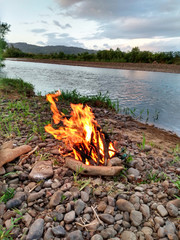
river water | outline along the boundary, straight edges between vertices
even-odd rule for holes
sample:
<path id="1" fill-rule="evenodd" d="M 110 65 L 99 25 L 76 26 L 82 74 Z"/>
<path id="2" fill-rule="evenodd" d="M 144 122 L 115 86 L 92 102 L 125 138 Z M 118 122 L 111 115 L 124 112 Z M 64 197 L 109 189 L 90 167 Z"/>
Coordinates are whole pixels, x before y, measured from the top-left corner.
<path id="1" fill-rule="evenodd" d="M 63 65 L 39 63 L 14 61 L 6 60 L 5 63 L 5 67 L 2 73 L 8 77 L 22 78 L 25 81 L 32 83 L 34 85 L 36 93 L 40 93 L 44 95 L 49 92 L 60 90 L 72 90 L 77 89 L 77 92 L 83 95 L 96 95 L 100 92 L 104 94 L 108 93 L 111 100 L 118 101 L 121 108 L 130 108 L 132 112 L 136 114 L 136 116 L 142 115 L 144 119 L 149 118 L 148 122 L 156 125 L 157 126 L 174 132 L 180 136 L 180 74 L 153 72 L 129 70 L 85 67 Z"/>

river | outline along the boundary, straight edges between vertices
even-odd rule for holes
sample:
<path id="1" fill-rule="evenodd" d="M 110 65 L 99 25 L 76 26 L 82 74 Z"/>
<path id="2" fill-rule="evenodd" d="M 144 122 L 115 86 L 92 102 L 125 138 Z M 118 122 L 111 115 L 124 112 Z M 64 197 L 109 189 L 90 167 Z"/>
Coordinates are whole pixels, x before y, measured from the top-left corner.
<path id="1" fill-rule="evenodd" d="M 62 90 L 72 90 L 77 89 L 77 92 L 83 95 L 96 95 L 100 92 L 105 95 L 108 91 L 108 94 L 111 100 L 118 101 L 121 108 L 127 108 L 131 109 L 130 111 L 136 114 L 136 116 L 142 115 L 144 119 L 148 118 L 148 122 L 154 124 L 158 127 L 175 132 L 176 134 L 180 136 L 180 74 L 129 70 L 85 67 L 63 65 L 39 63 L 14 61 L 6 60 L 5 63 L 5 67 L 2 73 L 8 77 L 22 78 L 25 81 L 33 84 L 35 88 L 36 93 L 40 93 L 44 95 L 49 92 L 55 91 L 59 89 Z"/>

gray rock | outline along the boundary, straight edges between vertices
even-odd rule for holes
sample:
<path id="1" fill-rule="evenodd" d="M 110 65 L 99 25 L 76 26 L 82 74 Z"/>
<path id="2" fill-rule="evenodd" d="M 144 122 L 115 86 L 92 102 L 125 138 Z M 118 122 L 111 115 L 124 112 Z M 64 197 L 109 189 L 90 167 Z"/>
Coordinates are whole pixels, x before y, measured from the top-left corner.
<path id="1" fill-rule="evenodd" d="M 115 206 L 115 199 L 113 197 L 109 196 L 107 197 L 108 203 L 109 205 L 113 207 Z"/>
<path id="2" fill-rule="evenodd" d="M 65 231 L 64 227 L 60 226 L 57 226 L 52 228 L 52 233 L 57 237 L 64 237 L 66 235 L 66 231 Z"/>
<path id="3" fill-rule="evenodd" d="M 88 202 L 89 200 L 89 194 L 86 192 L 85 191 L 81 191 L 81 198 L 83 202 Z"/>
<path id="4" fill-rule="evenodd" d="M 28 202 L 31 202 L 36 200 L 40 198 L 43 198 L 41 197 L 45 194 L 45 190 L 43 188 L 41 191 L 37 192 L 30 193 L 30 194 L 27 199 Z"/>
<path id="5" fill-rule="evenodd" d="M 170 216 L 175 217 L 179 216 L 178 215 L 178 208 L 173 204 L 169 202 L 168 202 L 166 206 L 166 208 Z"/>
<path id="6" fill-rule="evenodd" d="M 49 178 L 53 176 L 53 170 L 51 161 L 38 161 L 33 168 L 29 175 L 29 177 L 31 180 L 40 181 L 40 180 Z"/>
<path id="7" fill-rule="evenodd" d="M 59 190 L 60 191 L 55 192 L 51 198 L 49 204 L 50 208 L 57 206 L 60 202 L 62 198 L 63 192 Z"/>
<path id="8" fill-rule="evenodd" d="M 52 231 L 52 229 L 50 228 L 48 228 L 44 235 L 44 240 L 52 240 L 54 237 Z"/>
<path id="9" fill-rule="evenodd" d="M 67 239 L 68 240 L 83 240 L 82 232 L 79 230 L 75 230 L 77 231 L 74 231 L 68 234 Z"/>
<path id="10" fill-rule="evenodd" d="M 168 215 L 168 213 L 164 206 L 162 205 L 158 205 L 157 208 L 158 211 L 161 216 L 164 217 Z"/>
<path id="11" fill-rule="evenodd" d="M 1 167 L 0 168 L 0 176 L 5 174 L 6 172 L 3 166 Z"/>
<path id="12" fill-rule="evenodd" d="M 138 211 L 134 210 L 132 210 L 130 214 L 130 219 L 132 222 L 133 226 L 139 226 L 142 222 L 142 213 Z"/>
<path id="13" fill-rule="evenodd" d="M 43 233 L 44 224 L 44 220 L 42 219 L 39 219 L 35 220 L 33 224 L 31 226 L 29 230 L 28 234 L 26 238 L 26 240 L 36 240 L 34 239 L 38 240 L 42 237 Z"/>
<path id="14" fill-rule="evenodd" d="M 72 187 L 72 183 L 65 183 L 61 188 L 60 190 L 62 191 L 66 191 L 70 189 Z"/>
<path id="15" fill-rule="evenodd" d="M 158 237 L 161 238 L 165 237 L 165 232 L 163 227 L 160 227 L 157 232 Z"/>
<path id="16" fill-rule="evenodd" d="M 164 225 L 164 221 L 162 217 L 158 217 L 158 216 L 154 218 L 154 222 L 155 220 L 156 224 L 160 224 L 158 225 L 163 226 Z"/>
<path id="17" fill-rule="evenodd" d="M 84 209 L 86 205 L 81 199 L 78 199 L 75 203 L 74 210 L 75 208 L 75 212 L 77 215 L 81 215 L 80 214 Z"/>
<path id="18" fill-rule="evenodd" d="M 117 233 L 114 229 L 109 227 L 110 228 L 103 229 L 100 234 L 101 234 L 101 235 L 104 239 L 108 239 L 114 237 Z"/>
<path id="19" fill-rule="evenodd" d="M 169 203 L 170 203 L 177 207 L 178 208 L 180 208 L 180 199 L 175 199 L 168 202 Z"/>
<path id="20" fill-rule="evenodd" d="M 75 211 L 71 211 L 67 213 L 66 213 L 64 217 L 65 224 L 66 223 L 70 223 L 74 221 L 75 217 Z"/>
<path id="21" fill-rule="evenodd" d="M 96 234 L 90 239 L 93 240 L 103 240 L 103 237 L 101 235 L 97 234 Z"/>
<path id="22" fill-rule="evenodd" d="M 58 222 L 62 221 L 64 216 L 63 215 L 62 213 L 55 211 L 54 210 L 51 214 L 51 216 L 53 219 L 53 220 Z"/>
<path id="23" fill-rule="evenodd" d="M 164 227 L 165 234 L 168 236 L 168 234 L 174 234 L 176 230 L 175 224 L 173 222 L 167 221 L 166 220 L 166 225 Z"/>
<path id="24" fill-rule="evenodd" d="M 6 205 L 4 203 L 0 203 L 0 219 L 2 217 L 5 211 L 5 209 Z"/>
<path id="25" fill-rule="evenodd" d="M 140 211 L 141 211 L 146 220 L 148 220 L 150 216 L 150 210 L 148 205 L 144 204 L 143 203 L 140 207 Z"/>
<path id="26" fill-rule="evenodd" d="M 18 208 L 22 203 L 23 202 L 19 199 L 13 199 L 15 198 L 11 199 L 6 203 L 6 208 L 9 209 L 14 208 Z"/>
<path id="27" fill-rule="evenodd" d="M 125 231 L 123 232 L 122 232 L 121 236 L 121 240 L 136 240 L 137 239 L 135 234 L 133 232 L 129 231 Z"/>
<path id="28" fill-rule="evenodd" d="M 98 216 L 100 217 L 100 219 L 104 222 L 108 224 L 109 224 L 109 225 L 114 223 L 114 217 L 112 215 L 108 214 L 102 214 Z"/>
<path id="29" fill-rule="evenodd" d="M 98 228 L 100 224 L 98 220 L 96 219 L 94 219 L 89 226 L 86 227 L 88 231 L 96 231 Z"/>
<path id="30" fill-rule="evenodd" d="M 119 210 L 123 211 L 127 211 L 130 212 L 135 209 L 133 205 L 128 201 L 124 199 L 118 199 L 116 202 L 116 204 Z"/>
<path id="31" fill-rule="evenodd" d="M 129 168 L 128 171 L 128 175 L 135 175 L 133 176 L 138 177 L 140 174 L 139 170 L 138 170 L 134 168 Z"/>

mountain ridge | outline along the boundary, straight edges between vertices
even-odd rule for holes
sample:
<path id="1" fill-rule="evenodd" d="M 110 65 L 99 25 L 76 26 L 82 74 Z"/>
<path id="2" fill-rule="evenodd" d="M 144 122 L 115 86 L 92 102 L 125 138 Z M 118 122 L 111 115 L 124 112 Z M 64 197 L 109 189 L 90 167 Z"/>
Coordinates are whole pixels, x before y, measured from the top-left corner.
<path id="1" fill-rule="evenodd" d="M 17 48 L 21 50 L 21 51 L 25 53 L 42 54 L 47 54 L 63 52 L 65 54 L 76 54 L 81 53 L 79 54 L 86 52 L 91 53 L 95 53 L 98 51 L 86 49 L 77 47 L 69 46 L 59 45 L 55 46 L 51 45 L 47 46 L 41 46 L 30 44 L 23 42 L 18 42 L 16 43 L 10 43 L 7 45 L 15 47 L 13 48 Z"/>

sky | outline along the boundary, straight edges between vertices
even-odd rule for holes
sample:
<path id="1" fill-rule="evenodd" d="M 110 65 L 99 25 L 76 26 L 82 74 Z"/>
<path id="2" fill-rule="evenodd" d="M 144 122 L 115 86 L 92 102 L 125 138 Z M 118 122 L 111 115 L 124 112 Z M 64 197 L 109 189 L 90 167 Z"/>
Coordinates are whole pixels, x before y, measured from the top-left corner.
<path id="1" fill-rule="evenodd" d="M 54 45 L 61 45 L 79 47 L 97 50 L 110 49 L 114 49 L 120 48 L 121 51 L 130 51 L 134 47 L 139 47 L 142 51 L 146 50 L 154 52 L 167 51 L 180 51 L 180 0 L 0 0 L 0 21 L 5 22 L 11 25 L 10 30 L 6 37 L 7 42 L 13 43 L 20 42 L 24 42 L 41 46 Z"/>

